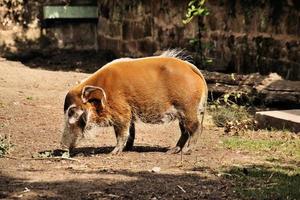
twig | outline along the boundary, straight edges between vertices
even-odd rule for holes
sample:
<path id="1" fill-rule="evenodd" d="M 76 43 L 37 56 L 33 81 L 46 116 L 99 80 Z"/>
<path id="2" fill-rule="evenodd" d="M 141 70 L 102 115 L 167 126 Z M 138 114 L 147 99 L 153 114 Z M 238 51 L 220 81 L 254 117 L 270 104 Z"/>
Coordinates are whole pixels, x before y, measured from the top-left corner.
<path id="1" fill-rule="evenodd" d="M 267 181 L 267 183 L 269 183 L 275 172 L 272 172 Z"/>
<path id="2" fill-rule="evenodd" d="M 6 156 L 2 156 L 9 159 L 20 160 L 68 160 L 72 161 L 81 162 L 77 159 L 64 157 L 49 157 L 41 158 L 43 157 L 33 158 L 21 158 L 12 156 L 8 156 L 4 155 Z"/>
<path id="3" fill-rule="evenodd" d="M 96 192 L 92 192 L 88 193 L 88 196 L 92 195 L 96 195 L 103 194 L 103 192 L 101 191 L 94 191 Z"/>
<path id="4" fill-rule="evenodd" d="M 187 192 L 179 185 L 177 185 L 178 188 L 185 193 Z"/>
<path id="5" fill-rule="evenodd" d="M 21 159 L 23 158 L 19 158 L 17 157 L 4 155 L 3 157 L 2 155 L 2 158 L 5 158 L 17 160 Z M 1 157 L 0 157 L 0 158 L 1 158 Z"/>
<path id="6" fill-rule="evenodd" d="M 119 198 L 120 196 L 112 194 L 108 194 L 107 196 L 113 198 Z"/>
<path id="7" fill-rule="evenodd" d="M 81 162 L 77 159 L 64 157 L 47 157 L 43 158 L 30 158 L 26 160 L 49 160 L 47 159 L 52 160 L 50 159 L 55 160 L 68 160 L 72 161 Z"/>
<path id="8" fill-rule="evenodd" d="M 30 188 L 29 190 L 26 186 L 24 189 L 25 190 L 20 193 L 25 193 L 30 192 Z"/>

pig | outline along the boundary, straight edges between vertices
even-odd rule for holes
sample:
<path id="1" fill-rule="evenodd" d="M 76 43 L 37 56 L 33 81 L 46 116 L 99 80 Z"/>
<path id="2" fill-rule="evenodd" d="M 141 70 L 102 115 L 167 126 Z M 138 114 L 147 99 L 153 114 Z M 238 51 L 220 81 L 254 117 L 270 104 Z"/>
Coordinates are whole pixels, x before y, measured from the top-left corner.
<path id="1" fill-rule="evenodd" d="M 94 126 L 103 127 L 113 126 L 117 142 L 115 147 L 111 153 L 118 154 L 125 150 L 129 150 L 133 147 L 135 136 L 135 124 L 138 120 L 150 124 L 166 123 L 178 119 L 181 135 L 175 147 L 171 148 L 167 153 L 176 153 L 180 152 L 187 153 L 191 151 L 191 146 L 196 143 L 198 136 L 203 131 L 203 120 L 206 106 L 208 91 L 206 82 L 200 71 L 192 64 L 179 56 L 178 51 L 174 50 L 168 50 L 157 56 L 153 56 L 141 58 L 123 58 L 115 60 L 105 65 L 84 81 L 70 89 L 65 98 L 64 106 L 65 124 L 62 139 L 62 146 L 71 150 L 75 147 L 79 139 L 84 137 L 85 132 L 91 130 Z"/>

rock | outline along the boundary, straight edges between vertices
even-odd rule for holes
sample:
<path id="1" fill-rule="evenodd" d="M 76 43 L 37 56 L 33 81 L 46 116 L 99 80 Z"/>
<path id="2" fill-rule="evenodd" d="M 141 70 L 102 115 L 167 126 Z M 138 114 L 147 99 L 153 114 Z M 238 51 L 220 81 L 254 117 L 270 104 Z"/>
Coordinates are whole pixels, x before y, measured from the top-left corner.
<path id="1" fill-rule="evenodd" d="M 151 170 L 151 172 L 155 173 L 159 173 L 161 169 L 160 167 L 153 167 Z"/>
<path id="2" fill-rule="evenodd" d="M 300 131 L 300 109 L 292 109 L 294 110 L 290 110 L 270 111 L 266 111 L 258 112 L 255 114 L 255 118 L 257 122 L 258 127 L 261 128 L 269 128 L 286 129 L 299 133 Z"/>

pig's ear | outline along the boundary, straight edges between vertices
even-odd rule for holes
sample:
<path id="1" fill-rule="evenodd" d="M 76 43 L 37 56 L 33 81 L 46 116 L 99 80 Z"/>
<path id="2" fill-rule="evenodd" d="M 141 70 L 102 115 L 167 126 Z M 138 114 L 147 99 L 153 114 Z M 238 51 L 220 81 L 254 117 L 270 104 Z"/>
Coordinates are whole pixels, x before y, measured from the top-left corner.
<path id="1" fill-rule="evenodd" d="M 106 96 L 105 92 L 102 88 L 94 86 L 88 86 L 90 85 L 83 87 L 81 98 L 83 103 L 91 102 L 95 102 L 96 101 L 101 102 L 102 107 L 105 107 L 106 101 Z"/>

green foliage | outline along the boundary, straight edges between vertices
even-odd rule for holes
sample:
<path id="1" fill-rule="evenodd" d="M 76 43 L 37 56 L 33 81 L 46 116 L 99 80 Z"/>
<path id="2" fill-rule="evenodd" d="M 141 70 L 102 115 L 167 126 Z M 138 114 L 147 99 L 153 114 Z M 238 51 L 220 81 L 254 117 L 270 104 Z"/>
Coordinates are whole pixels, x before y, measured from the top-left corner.
<path id="1" fill-rule="evenodd" d="M 11 144 L 8 136 L 5 135 L 5 136 L 0 135 L 0 157 L 1 157 L 8 153 L 12 145 Z"/>
<path id="2" fill-rule="evenodd" d="M 236 91 L 238 92 L 230 92 L 223 95 L 214 101 L 214 105 L 218 105 L 235 106 L 239 106 L 236 104 L 243 104 L 249 106 L 252 104 L 252 100 L 249 97 L 247 93 L 240 91 Z M 234 81 L 235 79 L 234 74 L 231 74 L 231 77 Z"/>
<path id="3" fill-rule="evenodd" d="M 185 17 L 186 18 L 181 21 L 185 24 L 188 24 L 195 17 L 197 17 L 198 21 L 198 33 L 196 38 L 192 38 L 189 42 L 189 43 L 193 49 L 197 52 L 197 56 L 195 56 L 195 60 L 200 62 L 202 66 L 206 67 L 206 66 L 211 64 L 213 59 L 205 58 L 204 53 L 204 48 L 201 40 L 202 36 L 201 31 L 205 30 L 204 25 L 201 21 L 203 20 L 203 17 L 209 15 L 209 11 L 207 7 L 206 6 L 206 0 L 190 0 L 188 4 L 188 7 L 186 12 Z"/>
<path id="4" fill-rule="evenodd" d="M 209 13 L 208 9 L 205 4 L 206 2 L 206 0 L 190 0 L 190 2 L 188 4 L 188 8 L 185 17 L 187 18 L 183 20 L 183 23 L 186 24 L 190 22 L 195 16 L 205 16 L 209 15 Z"/>

